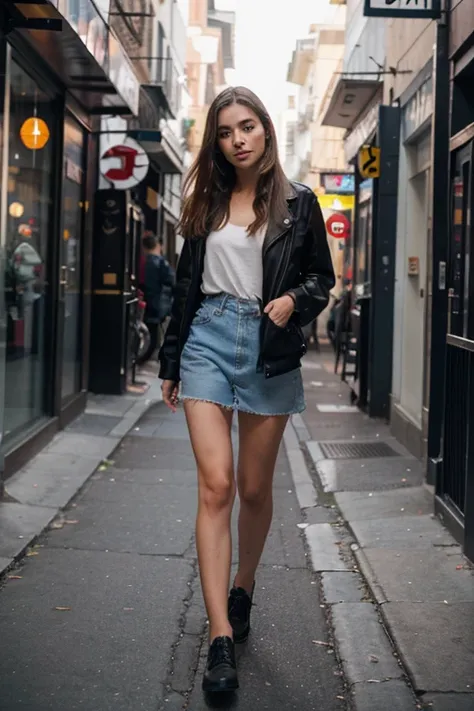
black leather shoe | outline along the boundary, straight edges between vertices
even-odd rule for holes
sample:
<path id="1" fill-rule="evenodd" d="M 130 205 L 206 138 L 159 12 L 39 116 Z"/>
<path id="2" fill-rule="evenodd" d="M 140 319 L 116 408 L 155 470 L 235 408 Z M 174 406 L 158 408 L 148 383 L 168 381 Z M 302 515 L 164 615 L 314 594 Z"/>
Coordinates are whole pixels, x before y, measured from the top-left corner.
<path id="1" fill-rule="evenodd" d="M 244 588 L 238 587 L 233 587 L 230 592 L 228 602 L 228 618 L 233 630 L 234 643 L 242 643 L 246 641 L 249 635 L 250 629 L 250 619 L 255 582 L 254 583 L 250 597 Z"/>
<path id="2" fill-rule="evenodd" d="M 202 687 L 205 692 L 224 692 L 236 690 L 239 686 L 236 667 L 234 644 L 232 639 L 226 636 L 222 636 L 214 639 L 209 649 L 208 658 L 206 667 L 203 678 Z"/>

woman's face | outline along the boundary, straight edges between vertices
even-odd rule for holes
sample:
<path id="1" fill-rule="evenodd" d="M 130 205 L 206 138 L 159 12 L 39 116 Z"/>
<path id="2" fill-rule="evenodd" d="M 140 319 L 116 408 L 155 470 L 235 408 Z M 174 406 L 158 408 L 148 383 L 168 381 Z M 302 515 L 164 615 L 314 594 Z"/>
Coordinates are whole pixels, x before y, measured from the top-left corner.
<path id="1" fill-rule="evenodd" d="M 266 139 L 264 126 L 253 110 L 246 106 L 239 103 L 235 103 L 219 111 L 218 122 L 218 145 L 226 160 L 238 169 L 247 170 L 256 166 L 265 152 Z"/>

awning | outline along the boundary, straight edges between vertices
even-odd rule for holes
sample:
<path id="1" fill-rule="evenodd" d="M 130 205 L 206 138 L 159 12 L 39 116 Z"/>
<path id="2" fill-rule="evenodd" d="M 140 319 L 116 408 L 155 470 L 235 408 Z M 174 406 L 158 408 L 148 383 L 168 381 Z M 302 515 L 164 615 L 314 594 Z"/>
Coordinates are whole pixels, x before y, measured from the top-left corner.
<path id="1" fill-rule="evenodd" d="M 91 0 L 82 0 L 78 3 L 71 0 L 51 0 L 47 3 L 42 0 L 13 3 L 15 7 L 27 19 L 62 19 L 62 31 L 56 32 L 39 29 L 23 29 L 17 30 L 42 57 L 59 77 L 70 92 L 92 113 L 115 113 L 136 115 L 138 111 L 140 84 L 125 50 L 110 29 L 102 12 L 98 10 L 102 5 Z"/>
<path id="2" fill-rule="evenodd" d="M 365 80 L 348 78 L 343 76 L 339 79 L 322 122 L 323 125 L 347 129 L 351 130 L 361 115 L 372 102 L 374 98 L 381 86 L 380 80 Z"/>
<path id="3" fill-rule="evenodd" d="M 172 174 L 183 174 L 183 161 L 179 154 L 175 151 L 171 143 L 162 131 L 142 129 L 132 129 L 127 132 L 129 136 L 139 142 L 150 158 L 151 160 L 155 162 L 163 173 Z"/>

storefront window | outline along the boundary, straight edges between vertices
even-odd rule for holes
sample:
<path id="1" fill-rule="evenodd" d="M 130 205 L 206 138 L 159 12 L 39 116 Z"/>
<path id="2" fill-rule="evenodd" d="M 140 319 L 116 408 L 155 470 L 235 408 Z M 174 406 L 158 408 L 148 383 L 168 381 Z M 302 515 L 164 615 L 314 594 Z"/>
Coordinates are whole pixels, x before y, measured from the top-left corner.
<path id="1" fill-rule="evenodd" d="M 7 338 L 4 407 L 4 435 L 13 435 L 39 417 L 44 413 L 45 378 L 45 337 L 48 246 L 52 237 L 51 211 L 53 142 L 51 137 L 54 113 L 52 101 L 14 60 L 11 66 L 10 124 L 8 182 L 8 205 L 6 243 L 5 301 L 7 320 Z"/>

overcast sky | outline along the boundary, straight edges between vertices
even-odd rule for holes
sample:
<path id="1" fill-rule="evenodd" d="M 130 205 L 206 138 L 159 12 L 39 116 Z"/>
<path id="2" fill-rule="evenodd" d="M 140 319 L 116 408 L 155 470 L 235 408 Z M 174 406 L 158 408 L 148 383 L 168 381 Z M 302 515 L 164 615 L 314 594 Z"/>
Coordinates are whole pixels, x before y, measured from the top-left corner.
<path id="1" fill-rule="evenodd" d="M 287 91 L 286 77 L 288 64 L 297 39 L 307 37 L 310 23 L 326 22 L 335 17 L 340 10 L 337 6 L 329 5 L 329 0 L 291 0 L 287 2 L 279 2 L 275 0 L 215 0 L 216 7 L 220 9 L 236 10 L 236 28 L 235 59 L 236 69 L 229 78 L 233 83 L 247 86 L 258 94 L 274 117 L 286 104 Z"/>

